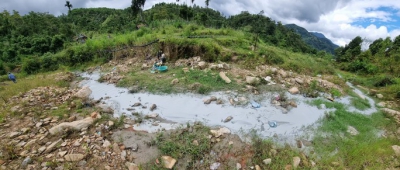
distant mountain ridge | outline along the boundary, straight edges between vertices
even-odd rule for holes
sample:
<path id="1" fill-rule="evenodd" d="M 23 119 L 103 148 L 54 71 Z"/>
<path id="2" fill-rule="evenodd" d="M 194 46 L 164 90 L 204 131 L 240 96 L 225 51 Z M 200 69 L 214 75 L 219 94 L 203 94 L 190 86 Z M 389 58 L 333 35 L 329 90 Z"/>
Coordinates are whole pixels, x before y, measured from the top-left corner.
<path id="1" fill-rule="evenodd" d="M 298 26 L 294 24 L 289 24 L 285 25 L 286 28 L 294 30 L 296 32 L 301 35 L 302 39 L 309 45 L 313 47 L 318 50 L 324 50 L 332 54 L 334 54 L 334 50 L 339 47 L 339 46 L 335 44 L 321 33 L 317 32 L 310 32 L 305 29 L 305 28 Z"/>

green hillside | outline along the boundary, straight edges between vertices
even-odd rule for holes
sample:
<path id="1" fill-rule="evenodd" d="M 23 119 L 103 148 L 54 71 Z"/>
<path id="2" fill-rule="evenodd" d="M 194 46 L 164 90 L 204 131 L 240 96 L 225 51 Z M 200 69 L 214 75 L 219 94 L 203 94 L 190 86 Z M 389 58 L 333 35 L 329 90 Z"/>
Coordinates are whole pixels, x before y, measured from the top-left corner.
<path id="1" fill-rule="evenodd" d="M 286 27 L 286 28 L 294 30 L 296 32 L 301 35 L 302 39 L 309 45 L 314 48 L 318 50 L 323 50 L 332 54 L 334 54 L 334 50 L 339 47 L 335 44 L 334 44 L 322 34 L 320 33 L 314 33 L 310 32 L 303 28 L 294 24 L 288 24 L 284 26 Z"/>

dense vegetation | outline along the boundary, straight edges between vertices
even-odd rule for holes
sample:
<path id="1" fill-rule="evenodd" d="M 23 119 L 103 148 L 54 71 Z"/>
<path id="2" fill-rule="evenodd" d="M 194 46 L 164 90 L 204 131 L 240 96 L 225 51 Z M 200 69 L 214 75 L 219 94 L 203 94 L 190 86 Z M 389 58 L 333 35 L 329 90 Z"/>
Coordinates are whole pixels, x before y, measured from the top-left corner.
<path id="1" fill-rule="evenodd" d="M 371 43 L 367 50 L 363 51 L 362 48 L 363 39 L 357 35 L 349 44 L 344 47 L 340 47 L 335 50 L 337 63 L 340 69 L 361 75 L 362 77 L 347 76 L 349 80 L 351 80 L 356 83 L 381 90 L 387 94 L 388 99 L 400 98 L 400 71 L 399 67 L 400 61 L 400 35 L 393 40 L 389 37 L 384 39 L 380 38 Z"/>
<path id="2" fill-rule="evenodd" d="M 11 12 L 3 11 L 0 15 L 0 54 L 0 74 L 4 74 L 8 71 L 22 71 L 29 74 L 41 71 L 48 71 L 57 69 L 61 65 L 73 66 L 78 63 L 87 62 L 100 57 L 94 57 L 99 50 L 105 50 L 113 48 L 117 45 L 127 45 L 138 44 L 134 40 L 121 44 L 109 44 L 110 46 L 95 47 L 99 49 L 90 49 L 78 46 L 75 41 L 80 34 L 84 34 L 90 39 L 101 34 L 110 34 L 114 35 L 127 34 L 137 30 L 137 25 L 146 25 L 151 28 L 167 27 L 174 24 L 178 28 L 183 28 L 182 25 L 191 24 L 215 28 L 231 28 L 245 32 L 251 39 L 250 45 L 257 49 L 259 43 L 264 43 L 273 46 L 281 47 L 295 52 L 310 53 L 314 53 L 318 52 L 302 41 L 300 36 L 293 31 L 285 28 L 281 23 L 277 23 L 261 14 L 251 14 L 246 12 L 227 18 L 223 16 L 220 12 L 207 8 L 200 7 L 195 5 L 191 7 L 183 5 L 161 3 L 148 10 L 142 12 L 140 4 L 137 8 L 140 10 L 134 12 L 135 6 L 122 10 L 102 8 L 84 9 L 72 9 L 66 14 L 57 17 L 47 13 L 40 13 L 32 12 L 22 16 L 16 11 Z M 206 31 L 196 35 L 194 30 L 187 30 L 183 36 L 190 36 L 194 35 L 207 36 Z M 110 54 L 100 55 L 102 61 L 110 58 Z M 73 7 L 66 5 L 69 9 Z M 150 30 L 145 29 L 145 32 Z"/>

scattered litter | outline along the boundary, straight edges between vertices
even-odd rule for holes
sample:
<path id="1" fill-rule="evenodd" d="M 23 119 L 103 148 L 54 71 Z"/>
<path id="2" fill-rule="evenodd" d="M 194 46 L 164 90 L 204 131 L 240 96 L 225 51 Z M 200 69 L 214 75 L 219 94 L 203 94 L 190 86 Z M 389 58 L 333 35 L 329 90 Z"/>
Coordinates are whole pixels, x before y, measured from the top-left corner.
<path id="1" fill-rule="evenodd" d="M 260 108 L 260 104 L 254 101 L 251 101 L 251 104 L 253 108 Z"/>
<path id="2" fill-rule="evenodd" d="M 277 126 L 277 122 L 275 121 L 268 121 L 269 126 L 272 128 L 278 127 Z"/>
<path id="3" fill-rule="evenodd" d="M 210 167 L 211 170 L 217 170 L 220 165 L 220 163 L 216 162 L 217 163 L 213 163 Z"/>

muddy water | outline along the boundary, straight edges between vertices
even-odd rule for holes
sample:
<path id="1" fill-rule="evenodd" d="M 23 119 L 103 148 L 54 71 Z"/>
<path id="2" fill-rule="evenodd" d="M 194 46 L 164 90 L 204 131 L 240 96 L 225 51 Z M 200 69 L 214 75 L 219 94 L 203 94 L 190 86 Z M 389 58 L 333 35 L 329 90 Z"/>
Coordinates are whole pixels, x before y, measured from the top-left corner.
<path id="1" fill-rule="evenodd" d="M 129 94 L 127 88 L 119 88 L 112 84 L 100 83 L 97 81 L 100 76 L 97 72 L 92 74 L 81 74 L 87 79 L 81 82 L 81 86 L 88 86 L 92 91 L 91 98 L 96 99 L 110 97 L 109 99 L 103 101 L 114 109 L 114 116 L 118 117 L 123 114 L 135 118 L 128 109 L 135 103 L 139 102 L 148 108 L 134 107 L 134 112 L 138 112 L 144 115 L 156 113 L 162 118 L 169 121 L 167 122 L 163 121 L 147 120 L 143 123 L 139 125 L 133 125 L 136 130 L 145 130 L 151 132 L 155 132 L 164 129 L 172 129 L 190 123 L 197 121 L 203 122 L 209 126 L 221 126 L 229 128 L 233 133 L 240 134 L 244 134 L 252 130 L 256 130 L 262 137 L 270 137 L 275 134 L 279 136 L 292 138 L 300 135 L 304 135 L 307 131 L 306 127 L 314 125 L 316 121 L 324 115 L 325 110 L 306 104 L 307 101 L 312 99 L 305 98 L 300 95 L 295 95 L 287 94 L 288 98 L 296 101 L 298 107 L 290 109 L 286 114 L 281 108 L 271 104 L 271 98 L 278 94 L 270 93 L 254 96 L 244 96 L 249 100 L 254 100 L 261 104 L 261 108 L 254 108 L 249 104 L 241 106 L 232 106 L 229 102 L 229 98 L 239 99 L 242 96 L 229 92 L 216 92 L 206 96 L 197 94 L 171 94 L 165 95 L 142 93 Z M 214 102 L 207 105 L 202 101 L 211 96 L 215 96 L 220 99 L 223 99 L 224 104 L 218 105 Z M 271 128 L 267 122 L 272 121 L 277 122 L 277 127 Z M 153 111 L 148 110 L 152 104 L 157 104 L 157 109 Z M 233 116 L 232 120 L 228 122 L 223 121 L 229 116 Z M 349 102 L 344 99 L 341 102 Z"/>

